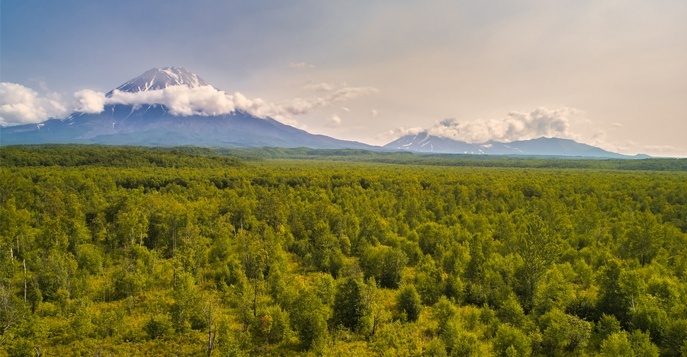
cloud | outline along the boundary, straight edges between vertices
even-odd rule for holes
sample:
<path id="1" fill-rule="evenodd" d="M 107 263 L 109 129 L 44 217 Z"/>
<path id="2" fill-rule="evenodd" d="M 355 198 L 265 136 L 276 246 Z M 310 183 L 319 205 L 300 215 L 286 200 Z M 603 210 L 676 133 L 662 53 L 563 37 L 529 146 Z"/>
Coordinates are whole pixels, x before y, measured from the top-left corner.
<path id="1" fill-rule="evenodd" d="M 307 90 L 320 91 L 330 91 L 334 90 L 334 86 L 333 85 L 328 83 L 322 82 L 323 83 L 311 84 L 305 85 L 303 88 Z"/>
<path id="2" fill-rule="evenodd" d="M 409 128 L 399 127 L 380 134 L 376 136 L 376 139 L 381 140 L 388 142 L 392 141 L 404 136 L 409 135 L 416 135 L 426 130 L 420 127 L 415 127 Z"/>
<path id="3" fill-rule="evenodd" d="M 569 131 L 570 119 L 580 111 L 568 108 L 550 109 L 540 107 L 528 113 L 518 112 L 509 112 L 505 118 L 477 121 L 460 122 L 454 119 L 447 119 L 440 122 L 428 130 L 428 134 L 472 143 L 483 143 L 489 141 L 508 142 L 520 140 L 526 140 L 541 137 L 573 137 Z"/>
<path id="4" fill-rule="evenodd" d="M 106 99 L 105 95 L 101 92 L 97 92 L 89 89 L 84 89 L 86 90 L 81 90 L 74 93 L 74 97 L 75 101 L 74 110 L 78 112 L 87 113 L 97 113 L 102 112 L 105 105 Z"/>
<path id="5" fill-rule="evenodd" d="M 351 100 L 361 96 L 377 93 L 378 89 L 371 87 L 345 87 L 332 91 L 324 96 L 305 98 L 298 98 L 269 105 L 264 112 L 267 116 L 286 115 L 301 115 L 306 114 L 316 109 L 333 105 L 334 103 Z"/>
<path id="6" fill-rule="evenodd" d="M 368 94 L 377 92 L 377 88 L 365 87 L 346 87 L 330 91 L 327 95 L 307 98 L 297 98 L 276 103 L 270 103 L 260 98 L 250 99 L 240 93 L 228 94 L 211 86 L 189 87 L 181 85 L 167 87 L 163 89 L 137 92 L 132 93 L 114 90 L 110 96 L 106 96 L 102 93 L 89 90 L 82 90 L 74 94 L 75 101 L 74 110 L 79 112 L 90 113 L 98 113 L 103 111 L 105 105 L 119 104 L 137 107 L 158 104 L 165 105 L 171 114 L 179 116 L 189 116 L 193 115 L 210 116 L 228 114 L 236 110 L 240 110 L 261 118 L 273 117 L 285 122 L 285 117 L 306 114 L 315 109 L 332 105 L 335 103 L 349 100 Z"/>
<path id="7" fill-rule="evenodd" d="M 290 62 L 289 67 L 293 69 L 314 68 L 314 65 L 306 63 L 307 62 L 299 62 L 295 63 L 291 63 Z"/>
<path id="8" fill-rule="evenodd" d="M 17 125 L 41 122 L 49 118 L 66 114 L 67 108 L 60 102 L 59 97 L 55 94 L 50 94 L 42 96 L 33 90 L 18 84 L 6 82 L 0 82 L 0 125 Z"/>
<path id="9" fill-rule="evenodd" d="M 161 104 L 166 106 L 171 114 L 181 116 L 199 115 L 204 116 L 227 114 L 235 111 L 236 103 L 242 98 L 236 98 L 216 89 L 211 86 L 189 87 L 181 85 L 168 87 L 158 90 L 142 91 L 133 93 L 114 90 L 109 97 L 102 93 L 89 90 L 82 90 L 74 93 L 75 101 L 74 110 L 78 112 L 91 113 L 98 113 L 103 111 L 105 105 L 119 104 L 137 106 Z"/>
<path id="10" fill-rule="evenodd" d="M 379 113 L 378 112 L 377 110 L 373 109 L 370 112 L 370 116 L 373 117 L 377 117 Z"/>
<path id="11" fill-rule="evenodd" d="M 340 109 L 344 111 L 345 112 L 350 112 L 350 109 L 347 107 L 341 107 Z"/>
<path id="12" fill-rule="evenodd" d="M 211 86 L 189 87 L 181 85 L 168 87 L 158 90 L 144 91 L 131 93 L 114 90 L 110 97 L 106 99 L 106 104 L 121 104 L 137 106 L 159 104 L 165 105 L 169 110 L 172 115 L 185 116 L 196 115 L 207 116 L 227 114 L 234 111 L 236 103 L 235 98 Z"/>
<path id="13" fill-rule="evenodd" d="M 362 96 L 377 93 L 379 89 L 372 87 L 344 87 L 331 93 L 327 98 L 327 102 L 335 102 L 348 100 L 356 98 Z"/>
<path id="14" fill-rule="evenodd" d="M 335 128 L 340 126 L 341 124 L 341 120 L 339 116 L 335 114 L 333 114 L 327 121 L 324 125 L 331 128 Z"/>

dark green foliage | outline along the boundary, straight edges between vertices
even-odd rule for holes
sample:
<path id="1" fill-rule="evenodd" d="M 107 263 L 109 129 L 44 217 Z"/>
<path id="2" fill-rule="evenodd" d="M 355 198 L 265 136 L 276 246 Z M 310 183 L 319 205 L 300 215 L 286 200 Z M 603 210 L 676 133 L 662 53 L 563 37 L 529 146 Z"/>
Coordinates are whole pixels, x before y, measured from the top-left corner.
<path id="1" fill-rule="evenodd" d="M 613 334 L 621 331 L 621 327 L 619 322 L 613 315 L 609 315 L 603 314 L 597 323 L 596 328 L 599 340 L 605 340 L 609 336 Z"/>
<path id="2" fill-rule="evenodd" d="M 687 318 L 681 318 L 669 322 L 666 330 L 666 334 L 664 346 L 661 353 L 669 356 L 684 356 L 685 352 L 687 352 Z"/>
<path id="3" fill-rule="evenodd" d="M 341 325 L 349 329 L 356 329 L 361 320 L 368 312 L 369 308 L 365 299 L 365 286 L 361 279 L 357 278 L 348 278 L 339 285 L 336 292 L 333 309 L 334 313 L 334 321 L 335 325 Z"/>
<path id="4" fill-rule="evenodd" d="M 655 357 L 659 356 L 659 350 L 657 346 L 651 342 L 649 335 L 639 330 L 634 330 L 629 336 L 630 344 L 631 342 L 632 349 L 636 357 Z"/>
<path id="5" fill-rule="evenodd" d="M 324 342 L 328 334 L 327 327 L 327 316 L 326 308 L 315 294 L 309 291 L 301 291 L 296 299 L 291 310 L 291 324 L 299 338 L 301 347 L 306 350 L 321 347 Z"/>
<path id="6" fill-rule="evenodd" d="M 398 310 L 407 320 L 413 322 L 418 320 L 422 307 L 419 295 L 413 285 L 408 285 L 401 288 L 398 294 L 396 303 Z"/>
<path id="7" fill-rule="evenodd" d="M 143 328 L 146 333 L 150 339 L 154 339 L 163 338 L 168 335 L 173 331 L 173 327 L 171 322 L 167 316 L 163 315 L 157 316 L 151 316 L 149 320 L 144 324 Z"/>
<path id="8" fill-rule="evenodd" d="M 366 277 L 374 277 L 379 283 L 381 287 L 394 289 L 398 287 L 402 277 L 402 272 L 408 262 L 408 258 L 404 252 L 397 248 L 392 248 L 385 246 L 378 247 L 370 247 L 366 249 L 361 258 L 361 265 Z"/>

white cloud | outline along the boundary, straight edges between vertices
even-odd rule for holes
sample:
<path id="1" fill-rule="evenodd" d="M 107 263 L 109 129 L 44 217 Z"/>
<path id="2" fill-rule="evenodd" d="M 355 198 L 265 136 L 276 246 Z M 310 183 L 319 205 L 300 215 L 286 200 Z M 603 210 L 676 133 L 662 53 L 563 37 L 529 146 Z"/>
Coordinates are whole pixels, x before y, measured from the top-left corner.
<path id="1" fill-rule="evenodd" d="M 483 143 L 489 141 L 509 142 L 520 140 L 526 140 L 541 137 L 572 137 L 573 135 L 569 132 L 570 120 L 578 111 L 569 108 L 549 109 L 540 107 L 528 113 L 518 112 L 509 112 L 506 118 L 477 121 L 460 122 L 454 119 L 447 119 L 440 122 L 427 131 L 432 135 L 473 143 Z"/>
<path id="2" fill-rule="evenodd" d="M 121 104 L 137 106 L 145 105 L 160 104 L 165 105 L 173 115 L 185 116 L 196 115 L 208 116 L 226 114 L 233 112 L 236 104 L 235 99 L 224 92 L 218 90 L 211 86 L 189 87 L 180 85 L 167 87 L 163 89 L 137 92 L 124 92 L 115 90 L 110 97 L 105 99 L 105 104 Z"/>
<path id="3" fill-rule="evenodd" d="M 74 93 L 75 104 L 74 109 L 75 111 L 85 113 L 97 113 L 102 112 L 105 105 L 106 97 L 102 92 L 98 92 L 88 89 L 84 89 L 86 90 L 81 90 Z"/>
<path id="4" fill-rule="evenodd" d="M 333 114 L 327 121 L 325 124 L 326 127 L 335 128 L 340 126 L 341 124 L 341 120 L 339 116 L 335 114 Z"/>
<path id="5" fill-rule="evenodd" d="M 345 112 L 350 112 L 350 109 L 347 107 L 341 107 L 340 109 L 344 111 Z"/>
<path id="6" fill-rule="evenodd" d="M 66 114 L 67 110 L 65 106 L 59 101 L 59 97 L 54 94 L 50 94 L 42 96 L 33 90 L 18 84 L 6 82 L 0 82 L 0 125 L 17 125 L 41 122 L 49 118 Z"/>
<path id="7" fill-rule="evenodd" d="M 376 109 L 372 109 L 370 112 L 370 116 L 373 117 L 377 117 L 379 113 Z"/>
<path id="8" fill-rule="evenodd" d="M 236 110 L 240 110 L 261 118 L 271 117 L 287 123 L 289 116 L 306 114 L 315 109 L 329 106 L 335 103 L 350 100 L 357 97 L 377 92 L 377 88 L 365 87 L 346 87 L 331 91 L 328 95 L 305 98 L 297 98 L 277 103 L 270 103 L 260 98 L 250 99 L 238 92 L 230 95 L 211 86 L 189 87 L 181 85 L 167 87 L 163 89 L 137 92 L 124 92 L 116 90 L 107 98 L 103 93 L 90 90 L 83 90 L 75 93 L 75 111 L 87 113 L 98 113 L 103 111 L 105 105 L 118 104 L 137 106 L 161 104 L 166 106 L 172 115 L 185 116 L 195 115 L 208 116 L 227 114 Z"/>

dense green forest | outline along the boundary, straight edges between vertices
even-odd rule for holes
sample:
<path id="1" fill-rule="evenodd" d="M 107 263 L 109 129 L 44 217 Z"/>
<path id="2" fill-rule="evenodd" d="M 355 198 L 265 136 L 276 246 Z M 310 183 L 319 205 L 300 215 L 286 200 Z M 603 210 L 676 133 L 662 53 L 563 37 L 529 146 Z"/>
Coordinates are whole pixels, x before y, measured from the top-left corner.
<path id="1" fill-rule="evenodd" d="M 685 160 L 578 160 L 444 156 L 299 149 L 228 150 L 192 148 L 159 149 L 94 146 L 27 146 L 0 148 L 0 356 L 108 356 L 131 355 L 246 356 L 251 355 L 532 356 L 687 356 L 687 173 Z"/>

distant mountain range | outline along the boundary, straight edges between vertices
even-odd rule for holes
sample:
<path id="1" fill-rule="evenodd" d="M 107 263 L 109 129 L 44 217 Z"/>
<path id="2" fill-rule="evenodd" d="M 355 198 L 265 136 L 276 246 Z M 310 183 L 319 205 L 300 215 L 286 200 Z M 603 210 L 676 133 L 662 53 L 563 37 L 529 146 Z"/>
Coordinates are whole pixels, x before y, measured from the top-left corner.
<path id="1" fill-rule="evenodd" d="M 30 124 L 0 128 L 0 145 L 62 143 L 159 146 L 252 147 L 306 147 L 322 149 L 344 148 L 367 149 L 376 149 L 372 146 L 357 142 L 341 140 L 322 135 L 315 135 L 282 123 L 270 118 L 260 118 L 238 109 L 229 114 L 209 116 L 199 115 L 183 116 L 171 114 L 168 108 L 161 104 L 140 105 L 110 104 L 104 106 L 104 110 L 96 114 L 91 114 L 75 112 L 63 119 L 50 119 L 38 124 Z M 195 74 L 182 68 L 167 67 L 159 69 L 152 69 L 107 93 L 106 97 L 111 98 L 116 91 L 128 93 L 148 92 L 174 86 L 185 86 L 191 88 L 210 85 Z"/>
<path id="2" fill-rule="evenodd" d="M 442 137 L 430 135 L 428 131 L 424 131 L 418 134 L 406 135 L 384 146 L 385 149 L 396 150 L 404 150 L 422 153 L 440 153 L 484 155 L 509 155 L 532 156 L 576 157 L 589 158 L 646 158 L 646 155 L 628 156 L 607 151 L 590 145 L 579 143 L 569 139 L 553 138 L 547 138 L 543 137 L 529 140 L 515 141 L 507 143 L 491 141 L 477 144 L 464 142 Z"/>
<path id="3" fill-rule="evenodd" d="M 580 157 L 621 158 L 649 157 L 644 155 L 630 157 L 566 139 L 544 138 L 506 143 L 496 142 L 474 144 L 431 135 L 427 131 L 414 135 L 404 136 L 386 145 L 382 148 L 358 142 L 341 140 L 322 135 L 315 135 L 269 118 L 260 118 L 242 110 L 235 110 L 228 114 L 216 115 L 176 115 L 164 104 L 119 104 L 113 96 L 148 94 L 171 87 L 184 86 L 190 88 L 212 86 L 195 74 L 182 68 L 166 67 L 152 69 L 105 94 L 111 104 L 104 105 L 103 110 L 96 114 L 75 112 L 64 118 L 52 118 L 41 123 L 4 127 L 0 127 L 0 145 L 62 143 L 155 146 L 253 147 L 305 147 L 319 149 L 339 149 L 343 148 L 373 150 L 399 150 L 429 153 Z"/>

